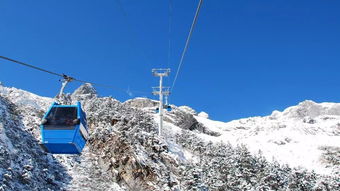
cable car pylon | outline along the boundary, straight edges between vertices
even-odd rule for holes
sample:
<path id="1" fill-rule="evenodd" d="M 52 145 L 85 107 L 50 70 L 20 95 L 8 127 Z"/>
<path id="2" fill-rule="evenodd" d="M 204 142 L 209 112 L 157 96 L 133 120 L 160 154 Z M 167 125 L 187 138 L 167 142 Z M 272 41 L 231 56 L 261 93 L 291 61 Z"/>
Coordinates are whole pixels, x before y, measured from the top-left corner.
<path id="1" fill-rule="evenodd" d="M 152 87 L 153 89 L 153 95 L 159 95 L 159 117 L 160 119 L 159 124 L 159 136 L 163 135 L 162 134 L 163 124 L 163 95 L 164 95 L 168 96 L 170 93 L 170 87 L 163 87 L 163 77 L 167 77 L 169 75 L 170 71 L 170 69 L 169 68 L 165 69 L 152 69 L 152 72 L 153 76 L 158 77 L 160 77 L 159 87 Z"/>

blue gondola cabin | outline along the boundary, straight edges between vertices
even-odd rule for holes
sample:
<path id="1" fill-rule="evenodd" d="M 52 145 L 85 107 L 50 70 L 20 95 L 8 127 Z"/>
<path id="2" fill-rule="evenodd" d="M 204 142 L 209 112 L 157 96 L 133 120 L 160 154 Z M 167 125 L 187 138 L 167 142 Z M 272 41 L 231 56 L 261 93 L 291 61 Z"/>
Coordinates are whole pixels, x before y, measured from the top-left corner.
<path id="1" fill-rule="evenodd" d="M 47 152 L 54 154 L 80 154 L 84 147 L 88 138 L 88 131 L 86 119 L 86 116 L 81 107 L 80 101 L 75 105 L 59 105 L 58 103 L 54 102 L 48 111 L 45 115 L 42 120 L 41 127 L 41 134 L 42 140 L 41 145 L 43 149 Z"/>
<path id="2" fill-rule="evenodd" d="M 173 110 L 172 109 L 170 105 L 165 105 L 164 104 L 163 109 L 165 109 L 169 112 Z M 155 110 L 155 113 L 159 113 L 159 109 L 158 106 Z"/>
<path id="3" fill-rule="evenodd" d="M 165 105 L 165 109 L 169 112 L 173 110 L 172 109 L 170 105 Z"/>

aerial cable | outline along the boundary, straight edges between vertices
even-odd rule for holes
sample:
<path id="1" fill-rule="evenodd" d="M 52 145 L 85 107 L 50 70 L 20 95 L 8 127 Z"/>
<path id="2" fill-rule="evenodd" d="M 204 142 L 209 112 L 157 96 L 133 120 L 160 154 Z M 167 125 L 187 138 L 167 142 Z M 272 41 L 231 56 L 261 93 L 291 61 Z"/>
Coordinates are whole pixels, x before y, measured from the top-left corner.
<path id="1" fill-rule="evenodd" d="M 65 80 L 69 82 L 74 81 L 76 81 L 82 83 L 89 83 L 95 86 L 99 86 L 101 87 L 113 89 L 118 91 L 122 91 L 122 92 L 126 93 L 126 90 L 125 90 L 115 87 L 108 85 L 103 84 L 95 83 L 88 81 L 86 81 L 74 78 L 65 74 L 61 74 L 44 69 L 36 66 L 19 61 L 7 57 L 1 56 L 0 57 L 2 59 L 28 67 L 53 75 L 61 77 Z M 139 92 L 137 91 L 132 91 L 128 90 L 131 92 Z"/>
<path id="2" fill-rule="evenodd" d="M 196 11 L 192 24 L 190 28 L 190 30 L 186 41 L 185 46 L 182 53 L 178 68 L 172 85 L 171 91 L 173 91 L 174 86 L 175 86 L 178 75 L 180 70 L 183 63 L 184 57 L 188 48 L 189 44 L 192 34 L 192 33 L 197 22 L 198 16 L 200 12 L 201 6 L 203 2 L 203 0 L 200 0 L 197 8 Z"/>
<path id="3" fill-rule="evenodd" d="M 0 57 L 0 58 L 16 63 L 22 65 L 44 72 L 64 78 L 65 75 L 64 74 L 60 74 L 46 70 L 32 65 L 18 61 L 7 57 L 1 56 Z"/>

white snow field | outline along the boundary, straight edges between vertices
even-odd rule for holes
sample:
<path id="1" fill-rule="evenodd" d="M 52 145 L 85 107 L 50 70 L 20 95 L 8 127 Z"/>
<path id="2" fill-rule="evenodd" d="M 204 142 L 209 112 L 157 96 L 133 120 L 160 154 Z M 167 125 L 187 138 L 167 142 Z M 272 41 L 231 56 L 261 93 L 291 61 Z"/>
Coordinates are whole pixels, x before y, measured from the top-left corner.
<path id="1" fill-rule="evenodd" d="M 340 103 L 316 103 L 312 101 L 305 101 L 295 106 L 289 107 L 282 112 L 274 111 L 270 116 L 260 117 L 254 117 L 231 121 L 226 123 L 218 121 L 211 120 L 204 117 L 196 116 L 195 118 L 211 130 L 222 134 L 218 137 L 214 137 L 204 134 L 200 134 L 200 137 L 210 141 L 216 142 L 220 141 L 229 142 L 234 145 L 241 144 L 245 144 L 250 151 L 255 154 L 260 152 L 270 161 L 274 159 L 283 164 L 288 164 L 293 167 L 301 166 L 310 170 L 314 170 L 318 173 L 325 174 L 330 174 L 334 168 L 324 163 L 323 159 L 324 149 L 330 147 L 335 147 L 339 148 L 340 144 Z"/>

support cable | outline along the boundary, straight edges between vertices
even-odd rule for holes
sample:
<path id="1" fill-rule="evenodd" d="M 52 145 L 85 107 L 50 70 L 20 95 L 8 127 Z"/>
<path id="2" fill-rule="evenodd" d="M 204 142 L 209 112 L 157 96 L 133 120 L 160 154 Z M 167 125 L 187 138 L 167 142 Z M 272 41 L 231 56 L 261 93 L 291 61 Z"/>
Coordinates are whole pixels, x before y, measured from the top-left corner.
<path id="1" fill-rule="evenodd" d="M 1 56 L 0 57 L 1 58 L 15 63 L 28 67 L 44 72 L 64 78 L 64 75 L 62 74 L 60 74 L 46 70 L 32 65 L 18 61 L 7 57 Z"/>
<path id="2" fill-rule="evenodd" d="M 197 8 L 196 11 L 192 24 L 190 28 L 190 30 L 186 41 L 185 46 L 182 53 L 178 68 L 172 85 L 171 92 L 173 92 L 173 89 L 176 83 L 177 78 L 180 70 L 183 63 L 184 57 L 188 48 L 190 40 L 191 39 L 192 33 L 197 22 L 198 16 L 200 12 L 201 6 L 203 2 L 203 0 L 200 0 Z"/>
<path id="3" fill-rule="evenodd" d="M 3 56 L 0 56 L 0 58 L 8 61 L 22 65 L 28 67 L 53 75 L 58 76 L 70 82 L 71 81 L 76 81 L 82 83 L 89 83 L 95 86 L 99 86 L 101 87 L 113 89 L 119 91 L 126 93 L 127 93 L 126 90 L 121 89 L 119 88 L 104 84 L 95 83 L 88 81 L 86 81 L 74 78 L 65 74 L 61 74 L 44 69 L 36 66 L 19 61 Z M 141 92 L 139 91 L 129 91 L 132 92 Z"/>

